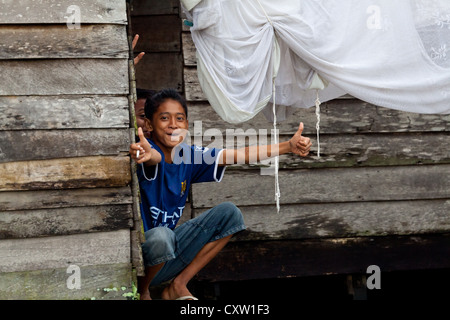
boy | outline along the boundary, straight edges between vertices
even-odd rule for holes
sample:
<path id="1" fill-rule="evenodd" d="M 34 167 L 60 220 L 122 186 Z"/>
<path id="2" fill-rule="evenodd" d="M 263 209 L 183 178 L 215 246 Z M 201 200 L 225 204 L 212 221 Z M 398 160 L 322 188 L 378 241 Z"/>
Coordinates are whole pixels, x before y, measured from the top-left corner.
<path id="1" fill-rule="evenodd" d="M 137 99 L 134 106 L 137 125 L 138 129 L 140 126 L 143 130 L 144 137 L 149 138 L 150 138 L 150 133 L 146 130 L 145 125 L 145 103 L 147 99 L 152 97 L 153 95 L 157 93 L 157 92 L 153 90 L 143 89 L 137 88 L 136 91 L 137 95 Z"/>
<path id="2" fill-rule="evenodd" d="M 142 212 L 146 241 L 142 246 L 146 273 L 139 283 L 139 291 L 142 299 L 150 299 L 148 287 L 173 279 L 169 286 L 162 293 L 162 299 L 195 299 L 187 288 L 187 283 L 213 258 L 217 255 L 234 234 L 245 229 L 242 212 L 231 203 L 223 203 L 186 222 L 175 229 L 177 223 L 182 214 L 190 184 L 195 183 L 213 181 L 221 182 L 226 165 L 237 163 L 249 163 L 252 158 L 258 161 L 293 151 L 301 156 L 307 156 L 311 146 L 310 139 L 301 136 L 303 126 L 301 122 L 298 132 L 288 141 L 273 146 L 255 146 L 234 150 L 208 149 L 194 146 L 190 147 L 183 143 L 188 126 L 187 107 L 184 100 L 175 90 L 165 89 L 148 99 L 145 105 L 145 126 L 152 136 L 148 140 L 144 137 L 142 128 L 138 129 L 140 141 L 130 146 L 130 155 L 139 164 L 138 173 L 141 192 Z"/>

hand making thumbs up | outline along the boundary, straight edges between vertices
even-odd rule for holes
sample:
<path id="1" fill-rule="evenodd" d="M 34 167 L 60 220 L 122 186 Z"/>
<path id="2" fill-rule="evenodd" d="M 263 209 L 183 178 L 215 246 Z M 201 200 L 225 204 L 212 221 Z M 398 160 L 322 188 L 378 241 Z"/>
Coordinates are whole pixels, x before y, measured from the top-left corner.
<path id="1" fill-rule="evenodd" d="M 129 153 L 132 158 L 138 163 L 143 163 L 148 162 L 151 160 L 156 160 L 152 162 L 157 162 L 161 161 L 160 156 L 155 159 L 154 155 L 160 155 L 157 151 L 153 149 L 148 141 L 144 136 L 143 131 L 141 127 L 139 127 L 138 130 L 139 142 L 130 145 Z"/>
<path id="2" fill-rule="evenodd" d="M 309 153 L 312 144 L 309 138 L 305 137 L 302 136 L 302 131 L 303 133 L 304 125 L 302 121 L 299 126 L 298 130 L 294 135 L 289 141 L 290 147 L 292 152 L 299 155 L 303 157 L 306 157 Z"/>

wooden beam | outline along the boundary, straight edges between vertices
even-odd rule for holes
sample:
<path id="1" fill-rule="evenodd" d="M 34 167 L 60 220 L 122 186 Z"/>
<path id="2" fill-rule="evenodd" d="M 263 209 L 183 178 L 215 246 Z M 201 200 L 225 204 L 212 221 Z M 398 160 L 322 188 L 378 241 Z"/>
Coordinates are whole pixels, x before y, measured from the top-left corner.
<path id="1" fill-rule="evenodd" d="M 0 60 L 0 70 L 2 70 L 2 76 L 0 79 L 0 95 L 51 95 L 74 94 L 128 94 L 129 90 L 128 63 L 128 59 L 57 59 L 55 60 L 27 60 L 11 61 Z"/>
<path id="2" fill-rule="evenodd" d="M 74 264 L 79 266 L 100 265 L 122 263 L 130 263 L 130 229 L 123 229 L 123 230 L 108 232 L 100 232 L 85 234 L 23 239 L 14 239 L 0 240 L 0 272 L 15 272 L 39 270 L 44 269 L 65 268 Z"/>
<path id="3" fill-rule="evenodd" d="M 120 25 L 84 25 L 83 28 L 71 30 L 64 25 L 35 25 L 31 26 L 21 25 L 17 26 L 13 25 L 4 26 L 0 25 L 0 37 L 3 41 L 0 44 L 0 60 L 5 59 L 13 60 L 16 59 L 43 59 L 66 58 L 120 58 L 127 59 L 129 54 L 129 50 L 126 30 L 126 26 Z"/>
<path id="4" fill-rule="evenodd" d="M 375 106 L 357 99 L 341 100 L 337 99 L 321 104 L 320 135 L 335 134 L 389 133 L 398 133 L 415 132 L 419 133 L 432 132 L 450 132 L 450 115 L 431 115 L 403 112 Z M 232 130 L 241 129 L 245 131 L 265 129 L 270 133 L 273 128 L 273 123 L 268 121 L 261 112 L 251 120 L 240 124 L 230 124 L 222 120 L 207 102 L 189 102 L 188 106 L 190 127 L 192 131 L 194 121 L 202 121 L 202 130 L 206 131 L 211 129 L 218 130 L 225 135 L 227 129 Z M 285 120 L 280 122 L 277 127 L 281 135 L 292 135 L 297 131 L 300 122 L 304 122 L 304 135 L 316 136 L 316 124 L 317 120 L 314 108 L 302 109 L 302 108 L 293 109 L 293 114 Z"/>
<path id="5" fill-rule="evenodd" d="M 128 152 L 130 143 L 127 129 L 87 129 L 83 130 L 37 130 L 15 131 L 0 131 L 0 162 L 8 162 L 62 158 L 94 156 L 99 155 L 117 155 L 121 152 Z"/>
<path id="6" fill-rule="evenodd" d="M 38 130 L 47 129 L 70 129 L 93 128 L 128 128 L 130 124 L 128 100 L 126 96 L 103 96 L 71 95 L 69 96 L 0 96 L 0 131 L 5 130 L 21 130 L 34 129 Z"/>
<path id="7" fill-rule="evenodd" d="M 126 187 L 108 188 L 78 189 L 54 190 L 13 191 L 5 192 L 0 192 L 0 212 L 5 213 L 5 211 L 31 210 L 63 208 L 88 207 L 93 206 L 115 205 L 132 204 L 131 188 L 127 186 Z"/>
<path id="8" fill-rule="evenodd" d="M 129 263 L 118 263 L 116 264 L 81 266 L 79 270 L 80 280 L 80 289 L 68 287 L 67 282 L 71 280 L 69 277 L 74 276 L 75 272 L 67 268 L 46 269 L 33 271 L 28 271 L 4 273 L 0 273 L 0 300 L 7 300 L 101 300 L 106 299 L 123 300 L 128 299 L 122 295 L 133 291 L 133 279 L 132 268 Z"/>
<path id="9" fill-rule="evenodd" d="M 413 133 L 411 134 L 362 134 L 322 135 L 320 139 L 321 147 L 321 157 L 317 158 L 317 141 L 315 135 L 303 134 L 311 139 L 312 145 L 309 157 L 300 157 L 292 153 L 281 155 L 279 159 L 279 168 L 284 169 L 319 168 L 369 166 L 432 164 L 450 164 L 450 138 L 448 133 Z M 235 148 L 241 148 L 259 143 L 262 145 L 274 143 L 274 137 L 266 135 L 264 130 L 259 138 L 255 129 L 252 134 L 239 134 L 237 130 L 232 130 L 235 134 L 222 135 L 219 131 L 207 131 L 215 134 L 200 136 L 195 135 L 195 129 L 191 128 L 190 143 L 210 148 L 228 149 Z M 229 166 L 226 170 L 243 170 L 269 167 L 262 162 L 249 164 L 237 164 Z M 278 141 L 287 141 L 293 136 L 281 135 Z M 253 129 L 247 129 L 248 133 Z"/>
<path id="10" fill-rule="evenodd" d="M 428 166 L 375 167 L 304 170 L 284 170 L 279 172 L 279 180 L 281 192 L 281 204 L 327 203 L 342 202 L 415 200 L 424 199 L 449 199 L 450 182 L 448 175 L 450 164 Z M 225 174 L 222 182 L 194 184 L 192 188 L 192 200 L 193 208 L 208 208 L 225 201 L 232 201 L 238 206 L 261 205 L 274 204 L 274 176 L 261 175 L 259 170 L 245 170 L 247 171 L 235 172 L 231 171 Z"/>
<path id="11" fill-rule="evenodd" d="M 369 202 L 301 204 L 282 205 L 278 215 L 275 205 L 245 206 L 240 208 L 244 216 L 244 220 L 248 229 L 236 237 L 236 241 L 283 240 L 294 239 L 337 238 L 367 236 L 405 235 L 420 234 L 445 233 L 450 232 L 450 201 L 443 199 L 441 200 L 433 200 Z M 196 215 L 200 214 L 204 210 L 196 210 Z"/>
<path id="12" fill-rule="evenodd" d="M 68 208 L 45 209 L 21 211 L 11 211 L 3 212 L 0 216 L 0 239 L 6 239 L 29 238 L 47 236 L 79 234 L 97 232 L 114 231 L 133 227 L 132 213 L 132 209 L 131 205 L 109 205 L 103 206 Z"/>
<path id="13" fill-rule="evenodd" d="M 72 19 L 80 19 L 79 23 L 98 23 L 127 24 L 126 8 L 126 4 L 125 0 L 83 0 L 75 2 L 71 0 L 53 0 L 45 1 L 23 0 L 17 0 L 13 1 L 2 1 L 2 10 L 0 14 L 0 24 L 51 24 L 58 23 L 71 24 Z M 78 15 L 73 13 L 77 8 L 72 6 L 77 5 L 79 10 Z"/>
<path id="14" fill-rule="evenodd" d="M 0 191 L 34 190 L 49 189 L 93 188 L 98 187 L 119 187 L 128 185 L 131 179 L 130 170 L 130 161 L 129 157 L 107 157 L 100 156 L 96 157 L 86 157 L 46 160 L 0 163 Z"/>
<path id="15" fill-rule="evenodd" d="M 197 276 L 197 280 L 220 281 L 234 281 L 255 279 L 278 278 L 300 276 L 313 276 L 335 274 L 349 274 L 353 273 L 366 274 L 367 267 L 371 265 L 378 265 L 382 272 L 446 268 L 450 268 L 450 253 L 448 244 L 450 240 L 450 234 L 442 234 L 440 235 L 419 235 L 399 237 L 394 236 L 330 239 L 295 241 L 296 240 L 249 242 L 230 242 Z"/>

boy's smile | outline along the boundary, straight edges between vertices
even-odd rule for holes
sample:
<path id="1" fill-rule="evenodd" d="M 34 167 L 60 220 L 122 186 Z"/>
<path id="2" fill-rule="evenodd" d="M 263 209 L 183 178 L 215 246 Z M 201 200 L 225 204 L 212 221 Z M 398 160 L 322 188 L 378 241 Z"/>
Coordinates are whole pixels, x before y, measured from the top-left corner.
<path id="1" fill-rule="evenodd" d="M 188 127 L 188 122 L 185 111 L 180 103 L 172 99 L 168 99 L 162 103 L 161 103 L 151 120 L 146 119 L 146 124 L 151 134 L 153 141 L 160 147 L 164 154 L 166 162 L 172 163 L 171 154 L 172 149 L 184 140 Z"/>

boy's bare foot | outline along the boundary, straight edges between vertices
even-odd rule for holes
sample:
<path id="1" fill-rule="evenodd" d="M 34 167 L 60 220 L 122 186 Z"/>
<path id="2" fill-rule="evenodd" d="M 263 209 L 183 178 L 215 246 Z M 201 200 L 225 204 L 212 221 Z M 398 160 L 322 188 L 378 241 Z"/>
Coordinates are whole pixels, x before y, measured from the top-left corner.
<path id="1" fill-rule="evenodd" d="M 152 300 L 150 295 L 149 290 L 147 290 L 143 292 L 140 292 L 140 300 Z"/>
<path id="2" fill-rule="evenodd" d="M 178 298 L 185 296 L 192 296 L 192 295 L 184 284 L 177 284 L 175 280 L 170 283 L 170 285 L 166 287 L 163 291 L 160 297 L 164 300 L 175 300 Z"/>

